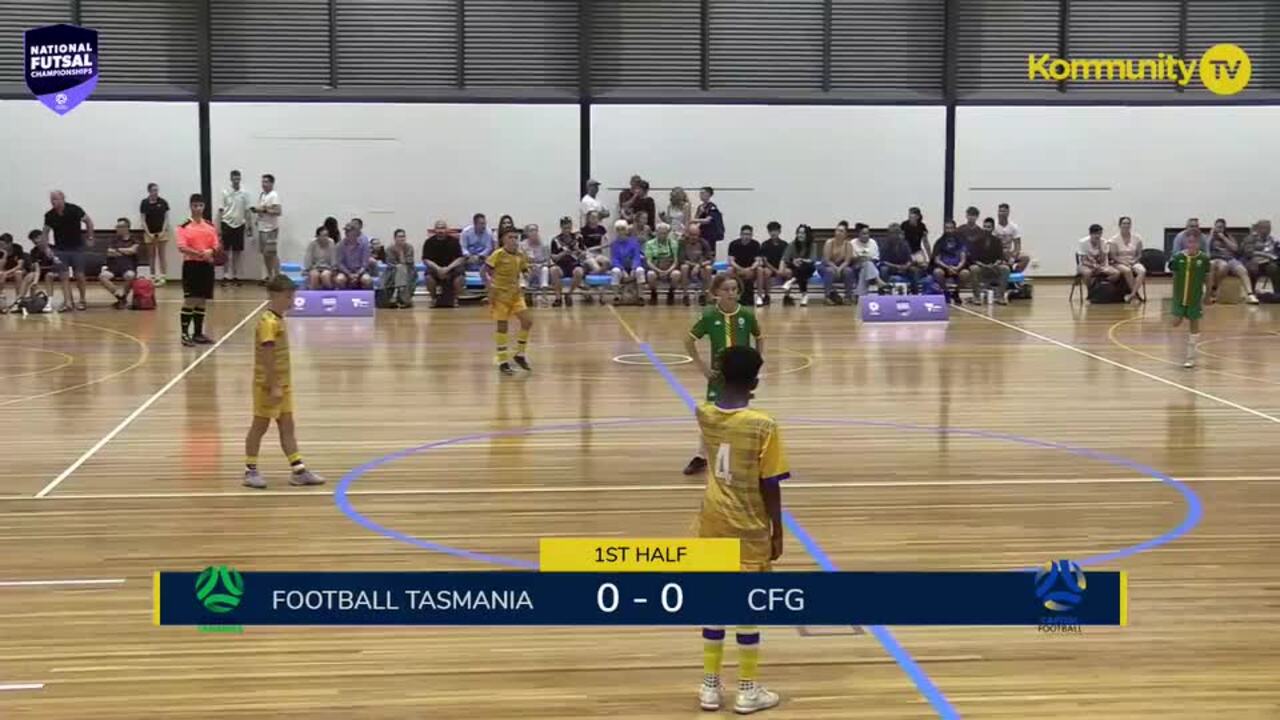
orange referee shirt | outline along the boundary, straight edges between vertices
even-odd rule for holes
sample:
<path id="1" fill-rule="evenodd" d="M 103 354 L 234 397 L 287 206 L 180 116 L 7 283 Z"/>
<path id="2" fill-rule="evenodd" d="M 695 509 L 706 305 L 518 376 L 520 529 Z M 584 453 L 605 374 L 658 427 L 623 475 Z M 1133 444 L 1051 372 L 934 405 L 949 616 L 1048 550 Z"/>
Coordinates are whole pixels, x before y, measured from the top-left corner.
<path id="1" fill-rule="evenodd" d="M 179 247 L 198 252 L 209 250 L 216 250 L 219 246 L 217 234 L 212 224 L 206 221 L 193 219 L 182 225 L 177 229 L 177 242 Z M 212 263 L 212 258 L 202 258 L 186 255 L 183 260 L 194 262 L 201 262 Z"/>

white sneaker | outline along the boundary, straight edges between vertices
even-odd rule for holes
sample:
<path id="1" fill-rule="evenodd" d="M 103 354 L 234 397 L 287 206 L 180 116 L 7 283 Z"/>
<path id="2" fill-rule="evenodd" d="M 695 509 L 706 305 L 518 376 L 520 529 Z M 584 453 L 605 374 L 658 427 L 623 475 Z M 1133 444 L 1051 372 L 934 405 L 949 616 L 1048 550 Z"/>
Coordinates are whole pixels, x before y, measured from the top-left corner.
<path id="1" fill-rule="evenodd" d="M 290 484 L 295 486 L 314 485 L 321 485 L 325 483 L 325 480 L 308 469 L 304 469 L 302 472 L 291 473 Z"/>
<path id="2" fill-rule="evenodd" d="M 785 292 L 789 292 L 792 288 L 795 282 L 795 278 L 791 278 L 784 282 L 782 286 Z"/>
<path id="3" fill-rule="evenodd" d="M 717 711 L 721 708 L 722 700 L 722 686 L 718 685 L 712 687 L 703 683 L 700 688 L 698 696 L 701 709 L 705 711 Z"/>
<path id="4" fill-rule="evenodd" d="M 1187 369 L 1191 369 L 1195 367 L 1195 363 L 1193 359 L 1188 358 L 1183 362 L 1183 367 Z"/>
<path id="5" fill-rule="evenodd" d="M 738 714 L 750 714 L 775 707 L 781 702 L 779 695 L 757 684 L 751 690 L 739 692 L 734 706 L 734 712 Z"/>
<path id="6" fill-rule="evenodd" d="M 762 307 L 764 304 L 764 299 L 763 295 L 757 294 L 755 300 L 755 307 Z"/>
<path id="7" fill-rule="evenodd" d="M 1256 295 L 1252 293 L 1249 293 L 1246 298 L 1246 302 L 1249 304 L 1259 304 L 1259 301 Z"/>
<path id="8" fill-rule="evenodd" d="M 260 471 L 256 470 L 246 470 L 244 474 L 243 485 L 255 489 L 264 489 L 268 486 Z"/>
<path id="9" fill-rule="evenodd" d="M 806 307 L 808 303 L 809 298 L 807 293 L 800 295 L 799 304 L 802 307 Z"/>

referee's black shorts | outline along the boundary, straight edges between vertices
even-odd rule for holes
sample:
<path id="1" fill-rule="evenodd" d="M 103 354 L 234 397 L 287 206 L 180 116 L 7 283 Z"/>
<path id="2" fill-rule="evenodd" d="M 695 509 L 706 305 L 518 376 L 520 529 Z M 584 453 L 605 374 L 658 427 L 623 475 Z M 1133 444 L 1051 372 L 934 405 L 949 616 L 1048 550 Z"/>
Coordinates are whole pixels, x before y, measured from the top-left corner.
<path id="1" fill-rule="evenodd" d="M 187 260 L 182 265 L 182 282 L 184 298 L 201 298 L 207 300 L 214 298 L 215 272 L 213 263 Z"/>

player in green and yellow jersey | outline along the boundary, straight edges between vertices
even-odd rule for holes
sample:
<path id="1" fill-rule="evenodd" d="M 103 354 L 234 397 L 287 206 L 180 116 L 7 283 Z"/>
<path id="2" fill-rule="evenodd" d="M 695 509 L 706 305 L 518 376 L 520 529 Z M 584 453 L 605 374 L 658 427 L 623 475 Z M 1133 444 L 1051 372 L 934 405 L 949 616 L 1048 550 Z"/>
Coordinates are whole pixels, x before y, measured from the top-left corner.
<path id="1" fill-rule="evenodd" d="M 1184 318 L 1189 321 L 1189 333 L 1184 367 L 1193 368 L 1195 364 L 1195 352 L 1200 340 L 1200 321 L 1203 315 L 1203 304 L 1206 280 L 1211 266 L 1210 257 L 1201 250 L 1199 233 L 1190 233 L 1187 238 L 1184 250 L 1175 254 L 1169 264 L 1174 278 L 1171 312 L 1174 318 L 1173 327 L 1179 326 Z"/>
<path id="2" fill-rule="evenodd" d="M 749 407 L 763 361 L 758 351 L 741 344 L 725 349 L 718 361 L 721 383 L 716 401 L 700 404 L 696 413 L 703 445 L 714 452 L 714 463 L 706 474 L 707 487 L 692 531 L 699 537 L 737 539 L 740 543 L 742 572 L 766 572 L 783 553 L 783 528 L 780 483 L 791 475 L 776 422 L 769 414 Z M 738 627 L 736 635 L 739 657 L 738 691 L 734 711 L 745 715 L 777 706 L 779 696 L 757 684 L 760 633 L 756 627 Z M 710 711 L 719 710 L 723 690 L 720 679 L 726 630 L 722 627 L 703 627 L 704 679 L 698 695 L 701 708 Z"/>
<path id="3" fill-rule="evenodd" d="M 764 345 L 757 319 L 752 310 L 739 303 L 739 283 L 729 274 L 720 274 L 713 279 L 710 289 L 716 303 L 704 310 L 691 329 L 685 340 L 686 351 L 707 380 L 706 400 L 713 402 L 718 399 L 722 386 L 720 374 L 720 358 L 727 348 L 741 346 L 750 347 L 754 343 L 756 350 L 763 356 Z M 700 446 L 697 453 L 684 470 L 684 475 L 691 476 L 707 469 L 706 449 Z M 697 341 L 706 336 L 711 344 L 710 362 L 704 362 L 697 348 Z"/>

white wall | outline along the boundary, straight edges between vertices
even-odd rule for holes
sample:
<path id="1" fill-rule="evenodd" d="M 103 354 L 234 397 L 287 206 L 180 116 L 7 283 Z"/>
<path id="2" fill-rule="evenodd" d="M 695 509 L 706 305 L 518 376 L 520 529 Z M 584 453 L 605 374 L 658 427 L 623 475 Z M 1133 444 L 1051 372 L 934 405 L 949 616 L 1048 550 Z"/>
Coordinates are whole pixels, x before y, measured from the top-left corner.
<path id="1" fill-rule="evenodd" d="M 905 219 L 908 206 L 920 206 L 931 229 L 941 227 L 945 141 L 945 111 L 942 107 L 681 105 L 671 106 L 598 105 L 592 108 L 592 173 L 605 186 L 600 195 L 616 206 L 617 191 L 606 189 L 624 186 L 632 174 L 640 174 L 658 188 L 679 185 L 691 190 L 691 200 L 697 204 L 696 189 L 706 184 L 717 188 L 716 200 L 725 217 L 727 240 L 735 237 L 740 224 L 751 223 L 761 237 L 765 223 L 776 218 L 784 227 L 784 237 L 790 239 L 797 223 L 829 228 L 842 219 L 879 226 Z M 653 194 L 659 210 L 666 209 L 666 191 Z"/>
<path id="2" fill-rule="evenodd" d="M 138 210 L 148 182 L 157 182 L 174 211 L 174 225 L 183 220 L 189 194 L 200 191 L 197 105 L 188 103 L 89 101 L 60 117 L 35 100 L 0 100 L 0 177 L 4 185 L 0 197 L 0 228 L 25 242 L 27 231 L 40 228 L 49 205 L 49 190 L 62 189 L 70 201 L 83 207 L 99 228 L 113 228 L 117 217 L 128 217 L 136 228 L 141 221 Z M 176 277 L 179 259 L 173 243 L 169 243 L 169 269 Z"/>
<path id="3" fill-rule="evenodd" d="M 484 212 L 495 227 L 500 214 L 511 214 L 517 223 L 536 222 L 546 229 L 577 207 L 579 160 L 578 106 L 574 105 L 484 105 L 277 103 L 214 103 L 210 111 L 214 193 L 226 185 L 230 170 L 241 169 L 247 188 L 257 192 L 261 173 L 274 173 L 282 202 L 281 253 L 286 261 L 300 261 L 315 228 L 329 215 L 344 223 L 351 217 L 362 217 L 368 234 L 389 241 L 394 229 L 402 226 L 418 247 L 435 219 L 443 218 L 455 226 L 466 226 L 475 212 Z"/>
<path id="4" fill-rule="evenodd" d="M 1119 215 L 1132 215 L 1136 229 L 1152 247 L 1163 248 L 1163 228 L 1183 225 L 1188 217 L 1198 216 L 1205 225 L 1222 216 L 1232 225 L 1246 226 L 1263 217 L 1275 219 L 1280 211 L 1277 174 L 1280 163 L 1280 107 L 1252 106 L 1194 107 L 959 107 L 957 112 L 956 213 L 962 219 L 964 208 L 973 204 L 992 217 L 999 202 L 1011 203 L 1012 217 L 1022 228 L 1025 248 L 1039 261 L 1039 275 L 1073 275 L 1074 242 L 1087 234 L 1088 225 L 1096 221 L 1114 235 Z M 1097 191 L 1061 188 L 1105 188 Z M 983 191 L 975 188 L 1013 188 Z"/>

